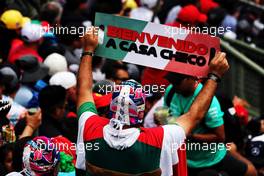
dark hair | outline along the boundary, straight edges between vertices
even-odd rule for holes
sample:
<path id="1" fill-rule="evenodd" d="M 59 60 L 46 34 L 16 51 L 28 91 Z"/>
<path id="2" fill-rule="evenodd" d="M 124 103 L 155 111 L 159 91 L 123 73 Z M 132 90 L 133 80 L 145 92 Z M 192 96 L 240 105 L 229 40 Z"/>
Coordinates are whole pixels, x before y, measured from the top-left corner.
<path id="1" fill-rule="evenodd" d="M 13 158 L 13 166 L 14 170 L 18 172 L 22 170 L 23 161 L 22 160 L 24 148 L 25 144 L 29 141 L 33 139 L 33 137 L 29 136 L 31 137 L 25 137 L 18 140 L 14 143 Z"/>
<path id="2" fill-rule="evenodd" d="M 39 95 L 39 105 L 43 112 L 46 113 L 50 113 L 57 107 L 63 105 L 66 99 L 66 89 L 61 86 L 53 85 L 52 86 L 48 86 L 42 89 Z"/>
<path id="3" fill-rule="evenodd" d="M 45 4 L 44 4 L 41 9 L 40 12 L 40 20 L 43 21 L 47 21 L 49 24 L 54 25 L 56 21 L 56 19 L 57 19 L 61 12 L 59 7 L 54 4 L 53 4 L 49 2 Z"/>
<path id="4" fill-rule="evenodd" d="M 110 118 L 109 115 L 110 106 L 107 106 L 103 107 L 97 108 L 98 115 L 101 116 L 105 117 Z"/>
<path id="5" fill-rule="evenodd" d="M 78 32 L 74 33 L 62 32 L 64 33 L 61 33 L 57 34 L 57 36 L 60 42 L 64 44 L 69 46 L 70 45 L 75 41 L 81 40 L 80 39 L 80 34 Z M 65 28 L 69 29 L 70 31 L 72 28 L 79 29 L 83 29 L 84 31 L 85 27 L 82 23 L 82 21 L 68 21 L 63 23 L 62 22 L 62 27 Z"/>
<path id="6" fill-rule="evenodd" d="M 116 78 L 116 74 L 119 69 L 123 70 L 127 72 L 128 70 L 127 66 L 125 64 L 117 62 L 118 61 L 106 60 L 103 66 L 102 70 L 103 74 L 104 72 L 106 76 L 106 79 Z"/>
<path id="7" fill-rule="evenodd" d="M 249 121 L 247 125 L 247 127 L 248 133 L 252 135 L 253 136 L 257 136 L 261 134 L 260 132 L 261 126 L 261 122 L 259 120 L 253 119 Z"/>
<path id="8" fill-rule="evenodd" d="M 6 159 L 6 154 L 10 152 L 11 151 L 12 152 L 14 148 L 14 144 L 13 143 L 9 143 L 7 144 L 6 144 L 0 147 L 0 157 L 1 155 L 0 159 L 0 163 L 4 163 L 5 157 Z"/>
<path id="9" fill-rule="evenodd" d="M 0 175 L 4 175 L 8 174 L 8 172 L 5 167 L 4 162 L 8 153 L 11 152 L 13 153 L 14 147 L 13 143 L 9 143 L 7 144 L 6 144 L 0 147 L 0 166 L 1 164 L 0 171 Z M 13 157 L 14 159 L 14 156 Z"/>

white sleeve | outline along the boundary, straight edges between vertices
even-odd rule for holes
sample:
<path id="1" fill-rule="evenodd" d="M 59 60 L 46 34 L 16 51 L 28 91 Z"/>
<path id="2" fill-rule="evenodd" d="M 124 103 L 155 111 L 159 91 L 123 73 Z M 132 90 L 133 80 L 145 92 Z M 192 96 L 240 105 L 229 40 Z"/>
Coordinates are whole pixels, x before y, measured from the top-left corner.
<path id="1" fill-rule="evenodd" d="M 162 176 L 172 176 L 173 174 L 173 170 L 172 166 L 178 163 L 179 160 L 178 157 L 177 151 L 184 142 L 185 138 L 186 138 L 184 129 L 181 127 L 177 125 L 165 125 L 163 126 L 164 132 L 164 134 L 162 147 L 160 161 L 160 167 L 162 171 Z"/>
<path id="2" fill-rule="evenodd" d="M 92 112 L 84 112 L 80 117 L 78 123 L 78 134 L 77 141 L 76 152 L 77 156 L 76 163 L 76 168 L 79 169 L 86 170 L 85 159 L 85 151 L 83 137 L 84 130 L 86 121 L 92 116 L 97 114 Z"/>

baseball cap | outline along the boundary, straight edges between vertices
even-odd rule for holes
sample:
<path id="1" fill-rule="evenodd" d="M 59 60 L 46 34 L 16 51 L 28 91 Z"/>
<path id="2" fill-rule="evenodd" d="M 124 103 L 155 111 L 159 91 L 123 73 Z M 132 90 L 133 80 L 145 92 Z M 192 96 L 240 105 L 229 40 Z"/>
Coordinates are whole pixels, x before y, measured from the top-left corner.
<path id="1" fill-rule="evenodd" d="M 45 33 L 44 29 L 40 24 L 32 23 L 28 23 L 24 25 L 21 30 L 21 36 L 24 41 L 29 42 L 35 42 L 39 40 L 43 37 Z"/>
<path id="2" fill-rule="evenodd" d="M 182 7 L 182 8 L 179 13 L 177 18 L 181 21 L 183 22 L 187 22 L 193 24 L 197 22 L 204 23 L 207 21 L 207 16 L 204 14 L 200 13 L 197 7 L 193 5 L 189 5 Z"/>
<path id="3" fill-rule="evenodd" d="M 19 11 L 11 9 L 12 10 L 6 10 L 1 16 L 1 20 L 5 25 L 8 28 L 6 29 L 10 29 L 13 30 L 18 29 L 22 27 L 27 23 L 30 22 L 30 18 L 26 17 L 23 17 L 21 13 Z"/>
<path id="4" fill-rule="evenodd" d="M 133 9 L 138 7 L 136 1 L 134 0 L 126 0 L 124 3 L 124 9 L 129 9 L 127 8 L 132 9 Z"/>
<path id="5" fill-rule="evenodd" d="M 26 55 L 17 60 L 16 63 L 18 66 L 18 67 L 22 69 L 23 71 L 21 78 L 21 82 L 24 83 L 32 83 L 42 79 L 46 76 L 48 75 L 49 68 L 43 64 L 39 62 L 38 62 L 36 57 L 32 55 Z"/>
<path id="6" fill-rule="evenodd" d="M 59 72 L 55 74 L 50 78 L 49 83 L 51 85 L 59 85 L 65 88 L 66 89 L 68 89 L 72 87 L 76 86 L 77 82 L 76 77 L 72 72 L 64 71 L 63 72 Z"/>
<path id="7" fill-rule="evenodd" d="M 210 10 L 215 8 L 219 6 L 220 5 L 212 0 L 200 0 L 200 8 L 201 12 L 207 14 Z"/>
<path id="8" fill-rule="evenodd" d="M 93 97 L 94 99 L 95 105 L 97 109 L 102 107 L 106 107 L 110 105 L 112 98 L 112 93 L 107 93 L 109 94 L 104 95 L 97 93 L 93 93 Z"/>
<path id="9" fill-rule="evenodd" d="M 168 80 L 171 84 L 175 85 L 179 85 L 182 81 L 183 80 L 188 77 L 190 76 L 186 75 L 180 73 L 168 72 L 165 76 L 164 78 Z"/>
<path id="10" fill-rule="evenodd" d="M 43 63 L 49 68 L 49 73 L 47 73 L 51 76 L 58 72 L 66 71 L 68 70 L 67 66 L 67 62 L 65 57 L 57 53 L 51 53 L 53 54 L 48 55 L 44 61 Z"/>

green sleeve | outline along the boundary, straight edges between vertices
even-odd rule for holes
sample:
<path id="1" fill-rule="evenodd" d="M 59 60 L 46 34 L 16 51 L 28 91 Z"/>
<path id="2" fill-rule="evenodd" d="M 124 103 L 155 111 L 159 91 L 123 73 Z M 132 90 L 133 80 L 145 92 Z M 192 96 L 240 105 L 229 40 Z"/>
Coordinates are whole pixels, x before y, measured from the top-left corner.
<path id="1" fill-rule="evenodd" d="M 207 127 L 211 128 L 215 128 L 220 126 L 224 124 L 223 117 L 224 113 L 222 112 L 221 107 L 216 97 L 214 97 L 211 104 L 209 109 L 206 115 L 205 119 L 205 123 Z"/>
<path id="2" fill-rule="evenodd" d="M 163 106 L 168 107 L 170 106 L 166 104 L 167 98 L 169 93 L 173 86 L 172 85 L 171 83 L 166 89 L 166 90 L 164 94 L 164 99 Z"/>
<path id="3" fill-rule="evenodd" d="M 85 112 L 92 112 L 96 114 L 98 114 L 97 111 L 97 110 L 94 103 L 90 102 L 86 102 L 82 104 L 77 111 L 78 118 Z"/>

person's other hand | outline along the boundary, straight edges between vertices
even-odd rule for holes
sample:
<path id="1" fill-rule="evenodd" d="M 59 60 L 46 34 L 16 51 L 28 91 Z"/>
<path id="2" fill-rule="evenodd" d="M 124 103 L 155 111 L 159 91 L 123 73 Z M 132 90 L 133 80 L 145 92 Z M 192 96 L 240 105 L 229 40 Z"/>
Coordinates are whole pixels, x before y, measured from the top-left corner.
<path id="1" fill-rule="evenodd" d="M 94 51 L 98 44 L 98 28 L 92 27 L 92 30 L 88 32 L 82 37 L 82 41 L 84 52 L 88 51 L 90 52 L 94 52 Z"/>
<path id="2" fill-rule="evenodd" d="M 213 73 L 220 77 L 221 79 L 225 73 L 226 73 L 229 68 L 229 65 L 226 58 L 226 53 L 222 52 L 218 52 L 215 56 L 211 61 L 209 65 L 209 73 Z"/>
<path id="3" fill-rule="evenodd" d="M 34 130 L 35 130 L 40 126 L 42 118 L 41 110 L 39 108 L 38 110 L 35 114 L 31 115 L 27 112 L 26 115 L 26 122 L 27 126 L 29 126 Z"/>

